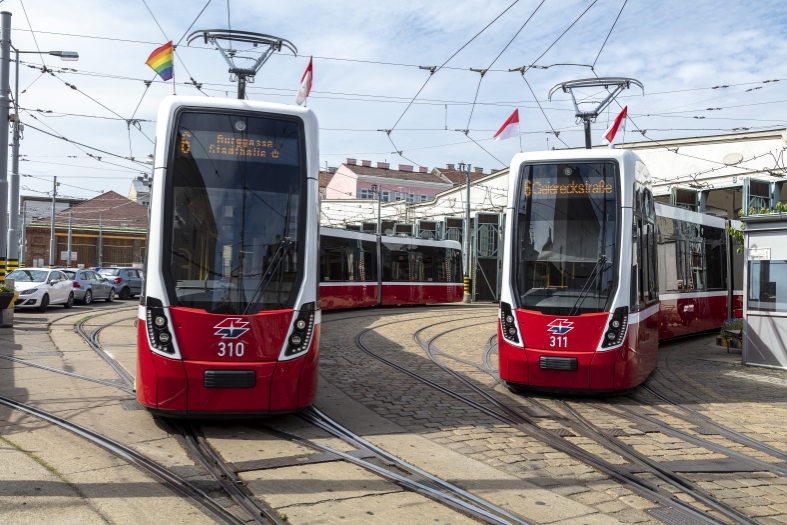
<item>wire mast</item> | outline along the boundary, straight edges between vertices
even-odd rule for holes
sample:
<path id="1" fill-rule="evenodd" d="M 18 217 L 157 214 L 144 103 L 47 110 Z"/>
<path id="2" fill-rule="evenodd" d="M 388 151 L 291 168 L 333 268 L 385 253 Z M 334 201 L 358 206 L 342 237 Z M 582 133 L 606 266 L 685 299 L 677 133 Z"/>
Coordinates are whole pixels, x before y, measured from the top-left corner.
<path id="1" fill-rule="evenodd" d="M 238 83 L 238 99 L 246 99 L 246 83 L 253 83 L 257 73 L 274 52 L 281 52 L 284 47 L 297 56 L 297 49 L 293 43 L 285 39 L 269 35 L 245 31 L 214 29 L 192 31 L 187 40 L 189 45 L 196 40 L 202 38 L 205 44 L 215 45 L 229 66 L 230 81 Z M 257 58 L 238 56 L 238 50 L 232 48 L 232 42 L 240 42 L 252 44 L 254 48 L 263 47 L 262 54 Z M 239 67 L 236 63 L 237 59 L 255 60 L 251 67 Z M 229 47 L 225 49 L 219 41 L 229 41 Z"/>
<path id="2" fill-rule="evenodd" d="M 594 122 L 599 115 L 615 98 L 622 90 L 627 89 L 632 85 L 638 86 L 642 90 L 644 95 L 644 88 L 641 82 L 632 78 L 616 77 L 602 77 L 598 78 L 593 78 L 574 80 L 561 83 L 555 86 L 550 90 L 548 98 L 550 101 L 553 94 L 559 89 L 570 94 L 575 108 L 575 116 L 578 120 L 582 120 L 584 124 L 585 138 L 585 143 L 586 149 L 591 149 L 591 122 Z M 573 90 L 587 87 L 603 87 L 609 92 L 608 96 L 602 101 L 591 111 L 581 111 L 575 97 Z"/>

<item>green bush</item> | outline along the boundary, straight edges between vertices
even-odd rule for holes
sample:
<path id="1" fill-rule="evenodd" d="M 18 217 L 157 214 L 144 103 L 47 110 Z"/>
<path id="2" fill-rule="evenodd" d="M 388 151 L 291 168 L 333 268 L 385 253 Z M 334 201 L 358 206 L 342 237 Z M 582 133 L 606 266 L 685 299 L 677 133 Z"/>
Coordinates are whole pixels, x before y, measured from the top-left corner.
<path id="1" fill-rule="evenodd" d="M 0 292 L 13 292 L 15 291 L 13 286 L 6 285 L 4 284 L 0 284 Z"/>

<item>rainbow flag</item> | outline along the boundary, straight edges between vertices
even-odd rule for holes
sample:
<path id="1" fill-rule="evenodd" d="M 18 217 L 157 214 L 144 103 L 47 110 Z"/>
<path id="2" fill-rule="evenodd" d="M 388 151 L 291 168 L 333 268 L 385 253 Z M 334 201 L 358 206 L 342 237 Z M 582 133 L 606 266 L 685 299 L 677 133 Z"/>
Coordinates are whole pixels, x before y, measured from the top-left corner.
<path id="1" fill-rule="evenodd" d="M 173 78 L 173 46 L 171 41 L 153 51 L 145 63 L 152 68 L 165 82 Z"/>

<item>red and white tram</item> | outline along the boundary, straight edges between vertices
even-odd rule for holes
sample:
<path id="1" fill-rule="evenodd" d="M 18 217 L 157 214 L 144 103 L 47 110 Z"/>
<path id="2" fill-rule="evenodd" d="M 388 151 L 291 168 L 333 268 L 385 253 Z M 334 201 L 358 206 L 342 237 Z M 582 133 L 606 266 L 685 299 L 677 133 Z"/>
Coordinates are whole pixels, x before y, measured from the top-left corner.
<path id="1" fill-rule="evenodd" d="M 396 236 L 382 236 L 354 231 L 322 227 L 320 231 L 320 293 L 321 307 L 325 310 L 371 306 L 448 303 L 461 301 L 463 297 L 463 287 L 461 247 L 459 242 L 450 240 L 442 241 Z"/>
<path id="2" fill-rule="evenodd" d="M 292 411 L 313 403 L 316 394 L 320 325 L 318 297 L 318 123 L 312 110 L 287 105 L 215 98 L 168 97 L 159 109 L 150 217 L 150 231 L 145 288 L 139 310 L 138 331 L 137 400 L 146 407 L 170 415 L 274 413 Z"/>
<path id="3" fill-rule="evenodd" d="M 728 316 L 728 304 L 741 308 L 741 282 L 742 261 L 733 255 L 723 219 L 653 202 L 649 171 L 635 153 L 620 149 L 519 153 L 511 162 L 499 326 L 499 374 L 512 387 L 558 391 L 622 391 L 640 384 L 656 366 L 659 340 L 719 328 Z"/>

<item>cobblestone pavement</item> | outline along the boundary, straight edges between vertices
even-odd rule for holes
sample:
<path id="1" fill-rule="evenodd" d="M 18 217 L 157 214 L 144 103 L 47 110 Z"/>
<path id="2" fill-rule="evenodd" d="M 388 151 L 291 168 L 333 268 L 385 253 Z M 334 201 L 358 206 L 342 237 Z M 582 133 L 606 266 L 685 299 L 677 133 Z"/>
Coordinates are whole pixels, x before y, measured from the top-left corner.
<path id="1" fill-rule="evenodd" d="M 337 320 L 326 314 L 323 341 L 323 375 L 348 395 L 388 419 L 451 450 L 541 486 L 622 522 L 631 523 L 654 521 L 644 510 L 657 505 L 636 495 L 590 467 L 471 408 L 466 405 L 392 369 L 361 352 L 355 345 L 355 336 L 362 330 L 371 329 L 364 337 L 365 344 L 376 353 L 483 404 L 483 400 L 433 364 L 412 336 L 417 330 L 422 343 L 433 339 L 439 360 L 475 383 L 493 392 L 510 406 L 527 407 L 529 415 L 538 410 L 528 399 L 509 393 L 484 369 L 483 352 L 496 329 L 496 308 L 477 308 L 449 312 L 406 312 L 384 317 Z M 778 395 L 787 382 L 778 372 L 741 367 L 707 336 L 664 345 L 659 368 L 649 383 L 677 399 L 688 402 L 716 420 L 782 450 L 787 450 L 783 420 L 773 416 L 784 412 L 784 403 Z M 765 472 L 685 473 L 681 475 L 707 490 L 717 498 L 763 523 L 787 523 L 787 479 Z M 721 453 L 657 432 L 644 432 L 620 416 L 603 412 L 596 406 L 605 400 L 571 399 L 568 404 L 599 427 L 616 431 L 619 440 L 656 461 L 725 459 Z M 775 464 L 775 458 L 718 436 L 708 435 L 684 420 L 651 411 L 660 421 L 696 436 Z M 625 463 L 624 459 L 585 436 L 565 438 L 611 463 Z M 638 474 L 704 510 L 708 508 L 650 474 Z M 636 402 L 621 396 L 602 406 L 614 409 L 622 405 L 637 406 Z M 534 400 L 562 413 L 558 400 L 538 396 Z M 543 428 L 560 428 L 563 423 L 545 418 L 540 423 Z M 645 399 L 647 393 L 638 390 L 637 394 Z M 733 381 L 736 388 L 726 388 Z"/>

